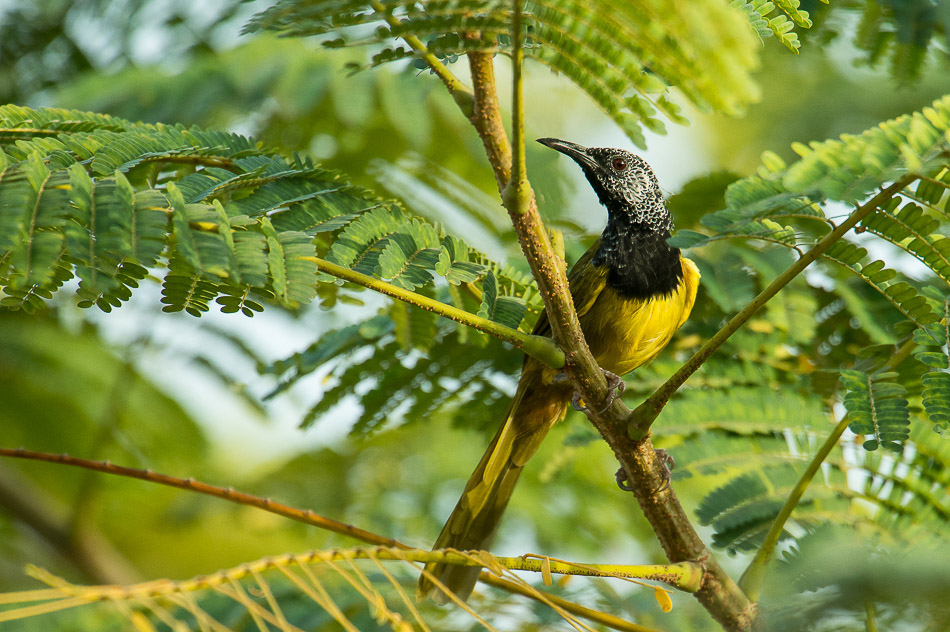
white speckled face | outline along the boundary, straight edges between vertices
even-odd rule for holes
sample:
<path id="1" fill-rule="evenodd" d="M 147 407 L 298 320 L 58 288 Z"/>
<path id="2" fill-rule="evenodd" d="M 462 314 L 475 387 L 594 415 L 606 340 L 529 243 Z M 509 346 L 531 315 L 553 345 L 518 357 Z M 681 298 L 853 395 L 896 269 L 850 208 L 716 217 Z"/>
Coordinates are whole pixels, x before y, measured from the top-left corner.
<path id="1" fill-rule="evenodd" d="M 600 197 L 602 203 L 611 211 L 615 211 L 614 205 L 623 206 L 634 223 L 643 225 L 652 230 L 661 231 L 672 229 L 672 221 L 666 208 L 658 182 L 652 168 L 640 157 L 626 150 L 609 148 L 591 148 L 586 150 L 586 154 L 596 163 L 596 167 L 579 161 L 589 181 Z"/>
<path id="2" fill-rule="evenodd" d="M 640 300 L 660 296 L 669 296 L 682 283 L 683 275 L 680 251 L 666 242 L 672 230 L 672 220 L 653 170 L 642 158 L 626 150 L 613 148 L 587 148 L 578 144 L 554 138 L 542 138 L 537 141 L 570 157 L 581 167 L 600 201 L 608 210 L 608 219 L 591 262 L 594 267 L 608 267 L 607 282 L 622 298 Z"/>
<path id="3" fill-rule="evenodd" d="M 658 182 L 652 169 L 642 158 L 626 150 L 613 148 L 588 148 L 571 142 L 553 138 L 541 138 L 539 142 L 572 158 L 582 169 L 600 201 L 608 210 L 608 225 L 612 222 L 621 222 L 627 230 L 643 230 L 668 234 L 672 229 L 672 219 L 666 207 Z"/>

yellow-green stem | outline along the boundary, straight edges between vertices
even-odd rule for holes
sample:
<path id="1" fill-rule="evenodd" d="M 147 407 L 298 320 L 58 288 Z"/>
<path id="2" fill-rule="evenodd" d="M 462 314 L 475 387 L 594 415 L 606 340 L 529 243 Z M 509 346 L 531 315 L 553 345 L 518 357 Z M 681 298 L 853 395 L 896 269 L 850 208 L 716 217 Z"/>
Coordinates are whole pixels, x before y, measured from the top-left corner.
<path id="1" fill-rule="evenodd" d="M 766 569 L 772 558 L 776 547 L 784 530 L 785 525 L 821 466 L 839 441 L 849 424 L 849 419 L 846 414 L 838 423 L 814 456 L 779 511 L 754 558 L 739 580 L 739 585 L 752 602 L 758 600 Z M 916 345 L 912 340 L 908 340 L 886 363 L 884 368 L 892 370 L 908 357 Z"/>
<path id="2" fill-rule="evenodd" d="M 459 565 L 543 573 L 546 565 L 551 573 L 592 577 L 616 577 L 660 581 L 688 591 L 698 589 L 701 570 L 699 565 L 691 562 L 664 565 L 584 565 L 533 558 L 482 556 L 450 549 L 434 551 L 391 547 L 374 547 L 321 550 L 267 557 L 229 569 L 180 581 L 161 579 L 124 586 L 88 586 L 68 584 L 40 569 L 33 569 L 31 574 L 38 575 L 53 586 L 62 587 L 64 593 L 94 601 L 107 597 L 128 599 L 140 594 L 153 595 L 199 590 L 241 579 L 252 573 L 259 573 L 282 566 L 316 564 L 335 561 L 369 559 L 425 563 L 444 562 Z M 24 599 L 34 599 L 33 590 L 23 593 Z M 12 603 L 14 595 L 7 595 L 7 601 Z"/>
<path id="3" fill-rule="evenodd" d="M 752 601 L 758 600 L 767 566 L 771 560 L 785 525 L 818 470 L 831 451 L 837 444 L 850 422 L 846 414 L 837 425 L 813 458 L 781 508 L 756 555 L 739 580 L 739 586 Z"/>
<path id="4" fill-rule="evenodd" d="M 628 417 L 628 434 L 635 440 L 646 437 L 650 427 L 671 397 L 685 382 L 726 340 L 749 320 L 758 310 L 850 230 L 878 207 L 916 179 L 911 173 L 896 181 L 851 213 L 851 215 L 797 260 L 717 332 L 675 373 Z"/>
<path id="5" fill-rule="evenodd" d="M 512 105 L 512 165 L 510 178 L 502 195 L 506 206 L 522 216 L 529 209 L 529 190 L 526 172 L 524 123 L 523 69 L 524 57 L 522 27 L 521 0 L 513 0 L 512 35 L 513 44 L 512 57 L 513 86 Z"/>
<path id="6" fill-rule="evenodd" d="M 467 117 L 471 117 L 474 111 L 474 100 L 473 91 L 454 75 L 428 48 L 417 36 L 407 34 L 401 37 L 426 63 L 445 85 L 450 94 Z M 400 26 L 398 19 L 386 10 L 385 5 L 378 0 L 372 0 L 371 5 L 374 10 L 382 16 L 389 25 L 395 27 Z"/>
<path id="7" fill-rule="evenodd" d="M 878 632 L 878 628 L 876 624 L 874 605 L 871 601 L 865 601 L 866 623 L 865 622 L 866 632 Z"/>
<path id="8" fill-rule="evenodd" d="M 553 368 L 561 368 L 565 362 L 564 353 L 550 338 L 528 334 L 495 322 L 442 302 L 399 287 L 368 275 L 363 274 L 316 257 L 302 257 L 316 264 L 321 271 L 341 279 L 355 283 L 383 294 L 445 317 L 508 342 Z"/>
<path id="9" fill-rule="evenodd" d="M 657 632 L 656 630 L 599 610 L 592 609 L 567 600 L 550 593 L 541 593 L 529 586 L 496 576 L 487 571 L 483 571 L 479 577 L 479 581 L 488 585 L 535 600 L 546 605 L 552 605 L 562 609 L 567 612 L 587 619 L 620 632 Z"/>

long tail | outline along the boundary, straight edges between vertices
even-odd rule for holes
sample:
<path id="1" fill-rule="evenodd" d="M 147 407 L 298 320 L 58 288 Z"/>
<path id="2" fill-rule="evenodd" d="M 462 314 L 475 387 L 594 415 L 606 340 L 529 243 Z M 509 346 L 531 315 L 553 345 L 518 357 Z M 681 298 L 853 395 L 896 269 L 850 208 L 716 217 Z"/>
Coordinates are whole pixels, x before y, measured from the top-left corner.
<path id="1" fill-rule="evenodd" d="M 555 423 L 565 416 L 567 394 L 562 387 L 540 385 L 540 372 L 526 365 L 519 387 L 502 425 L 468 481 L 462 495 L 432 549 L 453 548 L 459 550 L 487 550 L 494 538 L 501 518 L 524 466 L 537 450 L 547 433 Z M 463 600 L 467 599 L 473 590 L 481 568 L 439 563 L 431 563 L 425 568 Z M 449 599 L 423 574 L 418 585 L 418 596 L 422 598 L 431 594 L 437 602 L 444 603 Z"/>

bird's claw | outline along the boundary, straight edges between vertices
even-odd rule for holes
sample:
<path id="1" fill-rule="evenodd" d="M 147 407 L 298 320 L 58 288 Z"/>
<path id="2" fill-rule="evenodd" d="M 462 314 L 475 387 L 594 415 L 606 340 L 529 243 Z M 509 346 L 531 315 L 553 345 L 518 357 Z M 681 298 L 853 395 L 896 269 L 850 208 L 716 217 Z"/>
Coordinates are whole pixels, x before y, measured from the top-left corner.
<path id="1" fill-rule="evenodd" d="M 601 410 L 599 414 L 601 414 L 607 410 L 614 402 L 624 394 L 626 385 L 623 379 L 619 376 L 607 370 L 603 370 L 603 373 L 608 385 L 608 393 L 607 402 L 603 410 Z"/>
<path id="2" fill-rule="evenodd" d="M 622 467 L 617 470 L 615 474 L 616 482 L 619 488 L 624 491 L 634 491 L 633 487 L 627 484 L 627 477 L 626 473 Z"/>
<path id="3" fill-rule="evenodd" d="M 608 385 L 608 393 L 607 402 L 604 408 L 596 414 L 603 414 L 625 391 L 626 385 L 621 377 L 609 371 L 602 369 L 603 373 Z M 571 403 L 574 410 L 582 412 L 586 412 L 590 409 L 582 403 L 582 395 L 576 390 L 572 397 Z"/>
<path id="4" fill-rule="evenodd" d="M 656 449 L 655 452 L 660 461 L 664 471 L 663 477 L 663 484 L 653 493 L 658 494 L 669 489 L 671 485 L 672 471 L 675 466 L 675 462 L 673 458 L 666 450 L 660 449 Z"/>
<path id="5" fill-rule="evenodd" d="M 658 494 L 670 488 L 671 484 L 672 470 L 675 465 L 674 459 L 666 450 L 656 449 L 655 452 L 662 465 L 664 472 L 662 476 L 663 483 L 658 489 L 654 491 L 654 494 Z M 618 487 L 624 491 L 634 491 L 634 487 L 628 484 L 628 478 L 626 473 L 623 468 L 619 468 L 615 474 L 615 476 Z"/>

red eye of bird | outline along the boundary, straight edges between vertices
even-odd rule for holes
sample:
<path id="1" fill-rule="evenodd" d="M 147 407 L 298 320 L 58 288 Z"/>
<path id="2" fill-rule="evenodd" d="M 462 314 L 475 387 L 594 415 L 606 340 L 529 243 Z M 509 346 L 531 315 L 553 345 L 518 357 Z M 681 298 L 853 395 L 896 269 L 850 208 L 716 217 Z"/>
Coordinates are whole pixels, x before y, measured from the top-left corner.
<path id="1" fill-rule="evenodd" d="M 617 157 L 612 160 L 612 165 L 614 169 L 618 171 L 624 171 L 627 167 L 627 163 L 625 159 L 621 157 Z"/>

